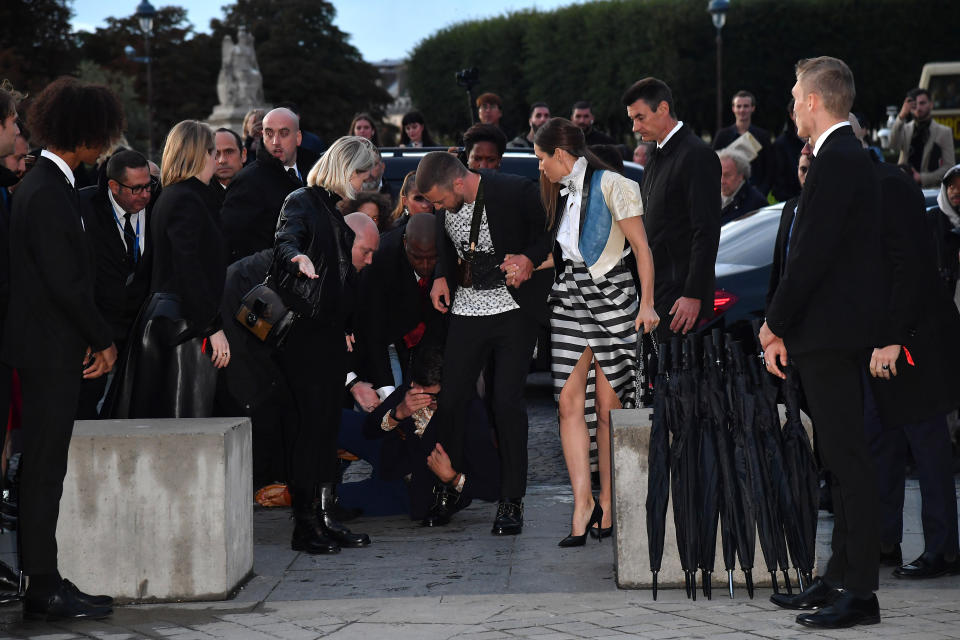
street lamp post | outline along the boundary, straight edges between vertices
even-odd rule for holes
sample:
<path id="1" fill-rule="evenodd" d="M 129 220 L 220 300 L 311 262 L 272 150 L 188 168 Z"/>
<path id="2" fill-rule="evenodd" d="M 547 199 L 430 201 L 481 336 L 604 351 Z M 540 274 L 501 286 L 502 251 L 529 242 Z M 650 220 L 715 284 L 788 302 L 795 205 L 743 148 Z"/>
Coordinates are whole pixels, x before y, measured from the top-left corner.
<path id="1" fill-rule="evenodd" d="M 135 15 L 138 18 L 139 24 L 144 35 L 145 47 L 145 57 L 147 72 L 147 117 L 148 139 L 148 158 L 152 159 L 153 144 L 152 129 L 153 112 L 152 89 L 152 62 L 150 48 L 150 42 L 156 10 L 148 0 L 142 0 L 137 7 Z"/>
<path id="2" fill-rule="evenodd" d="M 722 37 L 721 33 L 726 20 L 726 12 L 728 11 L 730 4 L 729 0 L 710 0 L 707 9 L 710 14 L 716 31 L 716 132 L 722 127 L 723 109 L 722 86 Z"/>

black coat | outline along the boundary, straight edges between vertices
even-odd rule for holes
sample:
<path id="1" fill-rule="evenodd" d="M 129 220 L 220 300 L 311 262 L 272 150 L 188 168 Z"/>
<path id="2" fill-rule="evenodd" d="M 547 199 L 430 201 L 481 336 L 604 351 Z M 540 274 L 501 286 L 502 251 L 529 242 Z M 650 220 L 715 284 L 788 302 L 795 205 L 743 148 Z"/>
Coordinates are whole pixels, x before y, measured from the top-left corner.
<path id="1" fill-rule="evenodd" d="M 260 145 L 258 149 L 256 160 L 238 172 L 228 186 L 220 212 L 220 222 L 227 245 L 231 262 L 261 250 L 272 247 L 280 211 L 286 196 L 304 184 L 288 174 L 278 159 L 271 155 Z M 317 158 L 306 149 L 297 148 L 297 167 L 304 181 Z"/>
<path id="2" fill-rule="evenodd" d="M 362 379 L 371 382 L 375 388 L 394 385 L 388 350 L 389 345 L 403 342 L 403 337 L 422 322 L 430 326 L 439 319 L 440 315 L 433 307 L 428 297 L 432 278 L 428 278 L 427 296 L 421 294 L 416 275 L 407 257 L 404 245 L 404 227 L 387 232 L 381 236 L 380 244 L 371 264 L 362 271 L 360 281 L 360 296 L 356 318 L 356 347 L 361 355 L 361 361 L 359 374 Z"/>
<path id="3" fill-rule="evenodd" d="M 767 322 L 773 333 L 783 339 L 790 354 L 797 354 L 820 350 L 850 350 L 875 346 L 883 311 L 882 252 L 879 178 L 874 166 L 848 125 L 830 133 L 813 162 L 801 195 L 782 276 L 767 308 Z"/>
<path id="4" fill-rule="evenodd" d="M 960 277 L 960 227 L 955 227 L 948 216 L 938 207 L 934 207 L 927 212 L 926 221 L 930 236 L 930 245 L 933 253 L 937 259 L 937 266 L 940 278 L 941 289 L 948 298 L 952 299 L 955 294 L 958 280 Z"/>
<path id="5" fill-rule="evenodd" d="M 274 259 L 271 269 L 271 278 L 286 304 L 304 316 L 342 328 L 351 312 L 357 273 L 352 263 L 351 253 L 355 235 L 336 208 L 337 197 L 321 187 L 306 187 L 293 192 L 283 204 L 275 236 Z M 318 277 L 314 280 L 300 275 L 299 265 L 291 261 L 300 253 L 310 258 Z"/>
<path id="6" fill-rule="evenodd" d="M 799 201 L 799 195 L 785 202 L 783 206 L 777 235 L 774 247 L 774 251 L 766 300 L 766 307 L 770 305 L 783 273 L 786 245 L 790 227 L 795 215 Z"/>
<path id="7" fill-rule="evenodd" d="M 227 259 L 223 238 L 214 220 L 215 203 L 207 185 L 195 177 L 185 181 L 166 186 L 154 205 L 150 230 L 154 253 L 151 292 L 175 293 L 180 298 L 182 315 L 190 326 L 192 335 L 205 337 L 214 334 L 221 326 L 219 310 L 224 287 Z"/>
<path id="8" fill-rule="evenodd" d="M 113 330 L 114 341 L 119 344 L 126 342 L 137 315 L 151 288 L 152 235 L 148 227 L 157 193 L 146 207 L 144 219 L 140 222 L 146 229 L 142 254 L 134 265 L 129 264 L 125 243 L 121 237 L 114 211 L 108 197 L 109 189 L 105 183 L 95 187 L 85 187 L 79 191 L 81 207 L 94 247 L 96 266 L 95 300 L 98 308 Z"/>
<path id="9" fill-rule="evenodd" d="M 714 269 L 720 233 L 720 181 L 721 169 L 718 156 L 684 124 L 662 149 L 655 150 L 644 171 L 641 190 L 645 213 L 644 224 L 653 257 L 656 275 L 654 293 L 655 307 L 661 318 L 666 318 L 675 300 L 681 296 L 700 299 L 702 315 L 711 310 L 714 296 Z"/>
<path id="10" fill-rule="evenodd" d="M 89 237 L 83 226 L 77 194 L 58 167 L 49 159 L 41 156 L 19 186 L 13 204 L 10 223 L 10 296 L 7 320 L 4 330 L 2 359 L 11 366 L 75 369 L 79 375 L 86 348 L 99 352 L 112 344 L 112 330 L 98 310 L 94 300 L 95 264 Z"/>
<path id="11" fill-rule="evenodd" d="M 751 124 L 747 131 L 763 146 L 757 156 L 751 163 L 751 174 L 750 183 L 756 187 L 764 196 L 770 191 L 771 183 L 775 169 L 775 162 L 770 133 L 766 130 Z M 718 151 L 728 146 L 741 136 L 735 124 L 718 131 L 713 142 L 713 148 Z"/>
<path id="12" fill-rule="evenodd" d="M 801 190 L 798 175 L 798 165 L 799 157 L 805 144 L 796 134 L 796 130 L 792 123 L 788 123 L 788 128 L 774 141 L 772 149 L 774 160 L 773 165 L 774 171 L 771 183 L 771 189 L 775 199 L 779 201 L 783 201 L 798 196 Z"/>
<path id="13" fill-rule="evenodd" d="M 10 258 L 10 244 L 9 240 L 11 212 L 7 204 L 8 200 L 12 205 L 12 196 L 6 188 L 19 182 L 19 178 L 5 167 L 0 166 L 0 188 L 4 193 L 0 195 L 0 338 L 2 338 L 4 322 L 6 317 L 9 298 Z"/>
<path id="14" fill-rule="evenodd" d="M 723 225 L 745 214 L 756 210 L 769 204 L 766 198 L 752 185 L 748 183 L 744 183 L 728 205 L 722 208 L 720 224 Z"/>
<path id="15" fill-rule="evenodd" d="M 869 377 L 882 422 L 889 428 L 930 419 L 944 414 L 960 405 L 960 316 L 955 305 L 940 292 L 935 257 L 929 250 L 929 241 L 924 224 L 925 208 L 923 193 L 917 184 L 895 165 L 880 163 L 879 168 L 884 237 L 884 273 L 886 309 L 877 346 L 896 344 L 905 346 L 896 364 L 898 375 L 889 380 Z"/>
<path id="16" fill-rule="evenodd" d="M 546 219 L 537 184 L 524 177 L 481 169 L 484 201 L 491 237 L 498 262 L 502 262 L 507 254 L 524 254 L 531 260 L 535 268 L 544 262 L 551 249 L 553 236 L 545 230 Z M 544 326 L 548 321 L 547 299 L 553 278 L 552 269 L 534 271 L 533 276 L 518 288 L 507 287 L 508 291 L 523 311 Z M 434 275 L 445 278 L 453 297 L 457 284 L 457 252 L 445 228 L 446 211 L 442 209 L 437 214 L 437 246 L 438 260 Z"/>

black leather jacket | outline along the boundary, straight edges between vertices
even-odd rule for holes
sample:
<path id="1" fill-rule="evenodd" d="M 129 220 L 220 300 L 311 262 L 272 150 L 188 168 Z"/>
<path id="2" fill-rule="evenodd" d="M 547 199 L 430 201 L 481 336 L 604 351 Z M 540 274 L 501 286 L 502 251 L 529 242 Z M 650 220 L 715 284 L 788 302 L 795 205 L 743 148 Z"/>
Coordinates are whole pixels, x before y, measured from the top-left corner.
<path id="1" fill-rule="evenodd" d="M 298 189 L 288 195 L 282 207 L 275 236 L 274 259 L 271 268 L 271 278 L 286 303 L 303 316 L 342 326 L 350 312 L 350 293 L 356 274 L 351 257 L 355 235 L 335 207 L 337 196 L 322 188 L 307 187 Z M 310 258 L 318 278 L 312 279 L 300 275 L 299 266 L 290 260 L 301 253 Z"/>

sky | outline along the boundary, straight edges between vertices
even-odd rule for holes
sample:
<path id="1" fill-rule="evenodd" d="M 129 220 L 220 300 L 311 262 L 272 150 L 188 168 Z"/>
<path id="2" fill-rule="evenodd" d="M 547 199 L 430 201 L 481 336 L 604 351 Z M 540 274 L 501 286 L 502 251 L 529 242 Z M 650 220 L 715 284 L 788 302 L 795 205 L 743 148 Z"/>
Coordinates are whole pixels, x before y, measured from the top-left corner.
<path id="1" fill-rule="evenodd" d="M 449 25 L 467 20 L 487 18 L 522 9 L 550 10 L 558 7 L 581 3 L 585 0 L 486 0 L 482 2 L 458 0 L 333 0 L 337 13 L 334 24 L 350 36 L 350 41 L 368 62 L 406 57 L 419 41 Z M 105 17 L 133 15 L 140 0 L 72 0 L 74 15 L 72 22 L 74 29 L 92 31 L 97 27 L 105 26 Z M 185 7 L 188 11 L 188 18 L 197 32 L 209 32 L 209 19 L 223 16 L 220 7 L 229 3 L 225 0 L 150 0 L 156 8 L 172 5 Z"/>

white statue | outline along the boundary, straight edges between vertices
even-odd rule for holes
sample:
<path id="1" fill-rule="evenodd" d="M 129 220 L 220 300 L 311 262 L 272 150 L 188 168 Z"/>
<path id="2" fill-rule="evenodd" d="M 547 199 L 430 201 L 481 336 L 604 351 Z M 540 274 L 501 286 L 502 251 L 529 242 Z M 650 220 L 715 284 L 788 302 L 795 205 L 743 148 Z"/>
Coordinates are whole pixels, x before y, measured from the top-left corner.
<path id="1" fill-rule="evenodd" d="M 221 49 L 222 63 L 218 78 L 217 91 L 219 102 L 208 120 L 211 125 L 231 128 L 239 132 L 241 128 L 244 115 L 251 109 L 264 107 L 263 83 L 254 47 L 254 37 L 243 27 L 239 27 L 236 43 L 230 35 L 224 36 Z"/>

